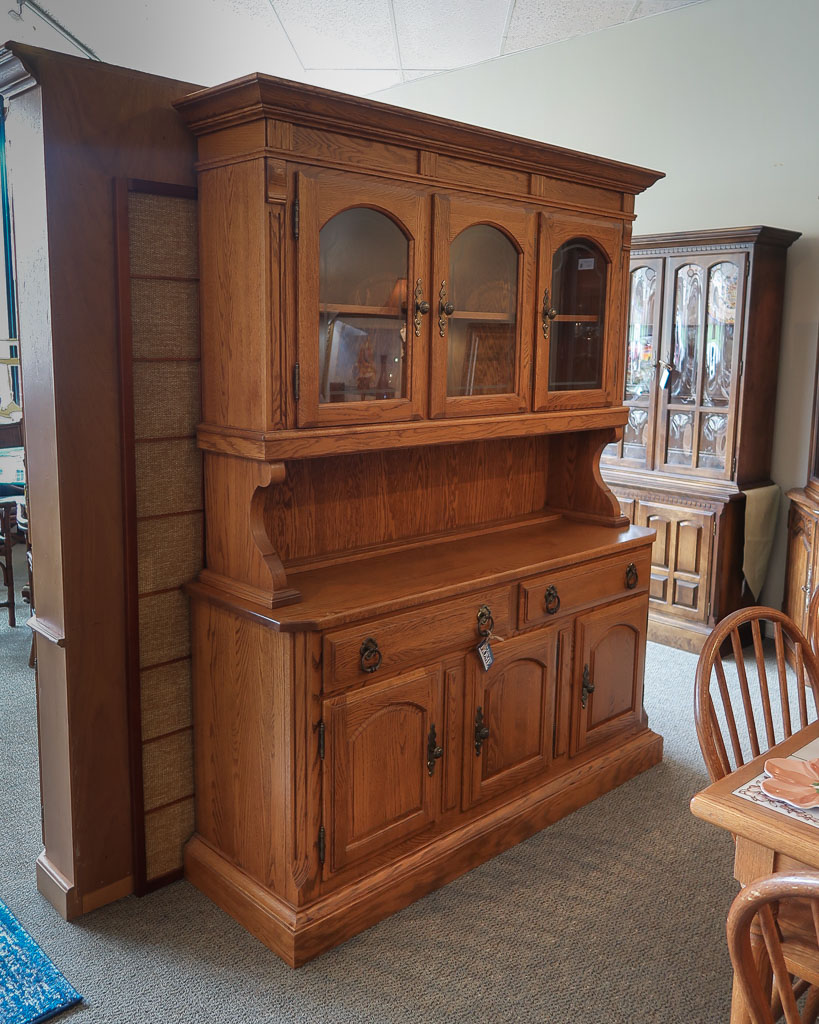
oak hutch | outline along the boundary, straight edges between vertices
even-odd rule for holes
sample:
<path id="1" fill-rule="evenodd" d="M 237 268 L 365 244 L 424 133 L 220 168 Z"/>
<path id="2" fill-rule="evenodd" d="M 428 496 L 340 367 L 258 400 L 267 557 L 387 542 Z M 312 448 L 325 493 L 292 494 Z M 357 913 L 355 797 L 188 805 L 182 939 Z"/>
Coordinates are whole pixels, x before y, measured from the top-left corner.
<path id="1" fill-rule="evenodd" d="M 633 241 L 630 265 L 628 330 L 623 394 L 629 413 L 622 439 L 606 449 L 601 460 L 603 475 L 620 500 L 623 511 L 635 523 L 656 529 L 651 572 L 649 638 L 698 652 L 717 620 L 758 596 L 744 588 L 743 573 L 746 496 L 769 483 L 787 249 L 800 234 L 764 226 L 636 237 Z"/>
<path id="2" fill-rule="evenodd" d="M 186 848 L 187 877 L 292 965 L 301 963 L 661 760 L 662 739 L 648 729 L 642 702 L 651 530 L 630 525 L 599 475 L 599 453 L 622 429 L 622 329 L 634 195 L 660 177 L 654 172 L 260 75 L 194 94 L 176 105 L 198 139 L 202 308 L 203 421 L 198 435 L 205 462 L 206 567 L 190 589 L 193 605 L 196 833 Z"/>

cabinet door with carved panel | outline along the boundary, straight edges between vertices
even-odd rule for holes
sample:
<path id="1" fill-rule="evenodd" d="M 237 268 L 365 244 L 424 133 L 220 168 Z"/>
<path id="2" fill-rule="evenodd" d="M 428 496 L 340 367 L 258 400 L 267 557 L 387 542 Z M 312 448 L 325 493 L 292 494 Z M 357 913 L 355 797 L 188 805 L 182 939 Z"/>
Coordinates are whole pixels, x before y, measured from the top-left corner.
<path id="1" fill-rule="evenodd" d="M 440 668 L 412 672 L 323 701 L 323 719 L 325 731 L 324 816 L 327 850 L 325 862 L 325 876 L 375 855 L 428 828 L 439 817 L 443 748 L 443 712 Z"/>
<path id="2" fill-rule="evenodd" d="M 642 716 L 643 673 L 647 627 L 647 605 L 645 597 L 641 596 L 584 614 L 577 619 L 574 673 L 574 727 L 572 731 L 571 755 L 576 755 L 592 745 L 606 740 L 638 725 Z"/>
<path id="3" fill-rule="evenodd" d="M 468 416 L 476 414 L 520 412 L 530 407 L 532 297 L 534 288 L 535 217 L 531 210 L 515 204 L 463 196 L 437 194 L 434 198 L 432 346 L 430 393 L 430 411 L 433 416 Z"/>
<path id="4" fill-rule="evenodd" d="M 697 621 L 705 621 L 707 617 L 711 579 L 710 568 L 715 519 L 714 513 L 698 509 L 672 506 L 639 501 L 635 523 L 657 531 L 652 550 L 650 597 L 652 610 L 673 612 L 675 616 Z"/>
<path id="5" fill-rule="evenodd" d="M 428 256 L 427 229 L 429 200 L 423 192 L 395 183 L 349 174 L 306 169 L 296 174 L 299 220 L 297 254 L 298 425 L 345 424 L 405 420 L 422 416 L 425 406 L 427 324 L 429 308 L 426 302 Z"/>
<path id="6" fill-rule="evenodd" d="M 469 655 L 467 673 L 467 694 L 464 749 L 464 800 L 467 807 L 494 796 L 547 771 L 550 763 L 553 734 L 558 629 L 551 628 L 496 645 L 494 663 L 486 672 L 477 657 Z"/>

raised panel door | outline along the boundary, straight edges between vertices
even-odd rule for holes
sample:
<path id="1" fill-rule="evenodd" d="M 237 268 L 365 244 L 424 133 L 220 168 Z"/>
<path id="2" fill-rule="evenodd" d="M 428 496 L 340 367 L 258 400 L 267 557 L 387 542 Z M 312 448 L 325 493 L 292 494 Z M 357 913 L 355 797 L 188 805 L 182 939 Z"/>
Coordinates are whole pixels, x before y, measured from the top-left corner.
<path id="1" fill-rule="evenodd" d="M 485 672 L 477 656 L 469 655 L 467 675 L 467 699 L 464 741 L 464 794 L 466 807 L 497 795 L 547 771 L 550 763 L 553 740 L 556 663 L 558 630 L 553 628 L 497 645 L 494 664 Z"/>
<path id="2" fill-rule="evenodd" d="M 578 616 L 573 692 L 575 723 L 571 752 L 574 756 L 594 744 L 602 742 L 639 724 L 641 719 L 645 644 L 647 629 L 647 603 L 643 596 Z"/>
<path id="3" fill-rule="evenodd" d="M 806 632 L 808 608 L 813 588 L 813 568 L 817 520 L 798 504 L 792 500 L 789 508 L 788 529 L 787 565 L 784 592 L 783 609 L 793 620 L 802 631 Z"/>
<path id="4" fill-rule="evenodd" d="M 614 387 L 621 340 L 620 315 L 622 308 L 622 225 L 604 220 L 544 213 L 540 215 L 534 403 L 535 410 L 608 406 L 617 398 Z"/>
<path id="5" fill-rule="evenodd" d="M 529 209 L 512 203 L 492 202 L 470 197 L 439 194 L 434 196 L 432 324 L 430 402 L 431 416 L 465 416 L 526 411 L 530 405 L 532 296 L 534 287 L 535 216 Z"/>
<path id="6" fill-rule="evenodd" d="M 424 304 L 429 298 L 427 226 L 429 199 L 423 192 L 395 183 L 323 170 L 296 173 L 299 219 L 297 247 L 297 339 L 299 394 L 297 405 L 297 425 L 348 424 L 402 420 L 420 417 L 425 409 L 424 387 L 429 315 Z"/>
<path id="7" fill-rule="evenodd" d="M 435 668 L 408 674 L 323 701 L 323 719 L 325 726 L 324 821 L 327 834 L 328 857 L 324 864 L 326 875 L 386 849 L 428 828 L 437 819 L 440 807 L 444 725 L 440 669 Z"/>
<path id="8" fill-rule="evenodd" d="M 656 535 L 652 549 L 651 580 L 649 591 L 651 607 L 658 611 L 667 611 L 691 620 L 703 621 L 707 619 L 711 578 L 710 568 L 715 519 L 713 512 L 640 501 L 636 515 L 636 524 L 656 530 Z"/>

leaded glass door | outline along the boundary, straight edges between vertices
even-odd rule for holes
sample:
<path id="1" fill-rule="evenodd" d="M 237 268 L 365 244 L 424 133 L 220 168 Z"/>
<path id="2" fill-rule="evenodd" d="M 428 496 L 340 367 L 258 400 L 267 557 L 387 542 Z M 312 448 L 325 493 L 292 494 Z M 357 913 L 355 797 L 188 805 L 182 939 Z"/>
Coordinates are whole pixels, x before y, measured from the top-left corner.
<path id="1" fill-rule="evenodd" d="M 297 407 L 298 426 L 407 420 L 422 414 L 424 367 L 428 341 L 429 285 L 426 269 L 428 254 L 426 235 L 428 199 L 423 193 L 374 180 L 324 171 L 319 181 L 308 172 L 297 174 L 299 206 L 298 273 L 298 341 L 300 392 Z"/>
<path id="2" fill-rule="evenodd" d="M 663 260 L 658 258 L 633 261 L 630 268 L 623 403 L 630 409 L 621 442 L 610 444 L 604 451 L 606 461 L 618 456 L 623 464 L 639 468 L 652 469 L 654 464 L 654 439 L 657 399 L 657 383 L 663 368 L 660 358 L 660 328 L 662 312 L 663 282 Z"/>
<path id="3" fill-rule="evenodd" d="M 707 257 L 680 257 L 669 260 L 667 265 L 666 302 L 673 306 L 672 330 L 665 340 L 662 358 L 668 365 L 668 373 L 659 377 L 661 404 L 661 422 L 658 434 L 657 467 L 684 474 L 691 473 L 716 477 L 731 477 L 733 470 L 734 428 L 741 359 L 743 304 L 747 255 L 732 253 L 723 255 L 711 254 Z"/>

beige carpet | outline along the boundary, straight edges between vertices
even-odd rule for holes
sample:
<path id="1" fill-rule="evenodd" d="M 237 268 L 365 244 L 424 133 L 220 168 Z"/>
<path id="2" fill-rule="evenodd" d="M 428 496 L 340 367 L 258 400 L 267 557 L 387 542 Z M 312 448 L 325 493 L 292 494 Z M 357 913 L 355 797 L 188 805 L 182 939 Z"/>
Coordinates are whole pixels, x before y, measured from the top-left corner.
<path id="1" fill-rule="evenodd" d="M 731 837 L 691 817 L 689 797 L 706 783 L 692 721 L 693 656 L 650 644 L 645 699 L 652 727 L 665 737 L 665 763 L 299 970 L 292 971 L 184 881 L 140 900 L 132 897 L 66 925 L 36 891 L 33 864 L 40 850 L 34 675 L 27 667 L 28 629 L 9 630 L 4 612 L 0 614 L 0 896 L 88 1002 L 58 1019 L 78 1024 L 148 1024 L 152 1022 L 287 1022 L 291 1024 L 461 1024 L 487 1022 L 530 1024 L 713 1024 L 728 1022 L 731 974 L 724 939 L 724 918 L 736 889 L 731 870 Z"/>

